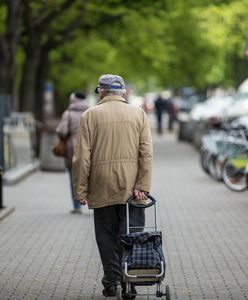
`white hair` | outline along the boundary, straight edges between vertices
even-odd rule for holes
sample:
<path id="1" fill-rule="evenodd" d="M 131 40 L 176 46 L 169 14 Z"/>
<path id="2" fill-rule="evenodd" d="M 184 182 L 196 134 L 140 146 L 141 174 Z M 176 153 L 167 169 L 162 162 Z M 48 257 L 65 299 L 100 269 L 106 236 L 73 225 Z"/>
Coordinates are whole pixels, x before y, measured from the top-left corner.
<path id="1" fill-rule="evenodd" d="M 104 89 L 100 88 L 100 92 L 105 92 L 106 94 L 113 95 L 124 96 L 126 93 L 126 89 Z"/>

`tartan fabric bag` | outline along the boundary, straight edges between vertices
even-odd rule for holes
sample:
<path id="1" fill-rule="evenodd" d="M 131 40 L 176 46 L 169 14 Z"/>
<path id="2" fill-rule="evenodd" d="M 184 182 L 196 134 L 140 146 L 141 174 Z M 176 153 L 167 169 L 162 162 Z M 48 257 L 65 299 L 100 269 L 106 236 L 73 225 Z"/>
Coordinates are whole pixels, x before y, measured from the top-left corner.
<path id="1" fill-rule="evenodd" d="M 126 261 L 128 265 L 128 269 L 161 269 L 161 260 L 164 264 L 164 268 L 166 266 L 162 248 L 162 232 L 135 232 L 137 233 L 126 234 L 122 236 L 121 242 L 123 247 L 122 264 L 123 270 L 125 266 Z"/>

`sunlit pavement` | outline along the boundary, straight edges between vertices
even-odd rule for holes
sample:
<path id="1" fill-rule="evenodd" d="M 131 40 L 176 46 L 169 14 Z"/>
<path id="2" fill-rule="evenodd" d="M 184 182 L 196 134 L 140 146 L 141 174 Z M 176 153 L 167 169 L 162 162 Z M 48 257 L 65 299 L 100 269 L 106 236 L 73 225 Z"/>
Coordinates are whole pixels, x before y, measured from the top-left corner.
<path id="1" fill-rule="evenodd" d="M 162 230 L 165 252 L 168 264 L 165 283 L 170 285 L 172 299 L 226 299 L 248 299 L 248 193 L 235 193 L 228 190 L 221 184 L 212 181 L 199 169 L 197 152 L 189 145 L 178 143 L 172 134 L 165 133 L 162 137 L 154 136 L 154 164 L 152 193 L 158 201 L 159 223 Z M 101 281 L 102 271 L 94 234 L 92 213 L 85 208 L 83 215 L 71 215 L 69 212 L 71 208 L 68 177 L 66 173 L 45 173 L 39 172 L 13 187 L 5 187 L 4 192 L 5 206 L 15 206 L 16 210 L 0 223 L 0 299 L 97 299 L 104 299 L 101 295 Z M 157 299 L 154 297 L 139 296 L 135 299 Z M 151 287 L 150 294 L 155 290 Z"/>

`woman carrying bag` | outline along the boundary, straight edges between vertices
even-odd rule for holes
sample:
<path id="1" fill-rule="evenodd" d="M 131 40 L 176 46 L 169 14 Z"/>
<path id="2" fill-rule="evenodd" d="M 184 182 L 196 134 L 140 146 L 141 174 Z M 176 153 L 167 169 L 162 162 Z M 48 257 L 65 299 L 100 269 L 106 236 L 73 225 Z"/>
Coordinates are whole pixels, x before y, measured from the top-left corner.
<path id="1" fill-rule="evenodd" d="M 80 214 L 82 213 L 81 209 L 81 205 L 75 198 L 73 190 L 72 181 L 72 158 L 75 144 L 76 140 L 77 131 L 80 118 L 83 112 L 89 108 L 86 99 L 85 94 L 81 92 L 76 92 L 71 94 L 69 99 L 70 103 L 67 109 L 63 114 L 60 122 L 56 130 L 58 135 L 61 140 L 66 140 L 65 164 L 69 174 L 70 180 L 71 192 L 73 203 L 73 209 L 70 213 L 76 214 Z"/>

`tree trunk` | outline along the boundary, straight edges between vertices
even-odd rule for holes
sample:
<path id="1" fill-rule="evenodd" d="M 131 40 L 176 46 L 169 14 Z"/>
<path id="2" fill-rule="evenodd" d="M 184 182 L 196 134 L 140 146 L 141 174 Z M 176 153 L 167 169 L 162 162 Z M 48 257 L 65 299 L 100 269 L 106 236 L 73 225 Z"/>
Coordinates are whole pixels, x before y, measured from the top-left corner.
<path id="1" fill-rule="evenodd" d="M 26 59 L 23 67 L 22 78 L 20 88 L 20 111 L 29 111 L 33 112 L 35 116 L 38 120 L 42 120 L 43 116 L 42 114 L 43 108 L 43 99 L 44 85 L 47 79 L 49 71 L 49 65 L 48 61 L 50 49 L 47 45 L 41 46 L 38 40 L 32 39 L 30 36 L 30 40 L 25 50 L 25 55 Z"/>
<path id="2" fill-rule="evenodd" d="M 4 35 L 0 37 L 0 58 L 1 62 L 0 67 L 0 92 L 2 93 L 9 94 L 14 100 L 15 94 L 15 90 L 16 68 L 16 51 L 18 46 L 21 30 L 23 5 L 22 0 L 9 0 L 7 3 L 7 9 L 8 13 L 6 23 L 6 31 Z M 13 103 L 15 107 L 16 109 L 16 103 Z"/>
<path id="3" fill-rule="evenodd" d="M 48 47 L 44 46 L 41 50 L 39 63 L 36 70 L 35 85 L 35 97 L 36 101 L 35 114 L 37 119 L 39 120 L 43 120 L 43 107 L 44 87 L 45 83 L 48 78 L 49 70 L 49 54 L 50 50 Z"/>
<path id="4" fill-rule="evenodd" d="M 23 66 L 22 75 L 20 86 L 20 95 L 19 93 L 20 101 L 20 111 L 28 111 L 35 112 L 36 103 L 35 82 L 38 66 L 40 58 L 40 54 L 41 48 L 37 39 L 34 34 L 30 34 L 28 42 L 25 48 L 25 61 Z"/>
<path id="5" fill-rule="evenodd" d="M 7 59 L 3 49 L 4 45 L 2 40 L 2 47 L 0 47 L 0 62 L 1 60 L 0 69 L 0 94 L 10 94 L 9 86 L 8 84 L 8 80 L 9 76 L 7 66 Z"/>
<path id="6" fill-rule="evenodd" d="M 23 67 L 19 93 L 20 99 L 20 111 L 32 111 L 38 119 L 42 119 L 43 89 L 45 80 L 48 73 L 48 56 L 50 51 L 66 41 L 71 37 L 71 33 L 77 29 L 81 23 L 81 19 L 77 18 L 63 28 L 62 24 L 60 29 L 53 33 L 50 27 L 52 23 L 66 11 L 72 7 L 78 0 L 63 0 L 59 6 L 52 9 L 49 13 L 45 13 L 41 9 L 41 13 L 38 18 L 32 18 L 32 6 L 29 0 L 23 1 L 24 3 L 24 17 L 25 21 L 24 25 L 26 30 L 27 41 L 24 46 L 25 56 L 25 61 Z M 83 14 L 87 1 L 83 1 L 84 8 L 80 7 Z"/>

